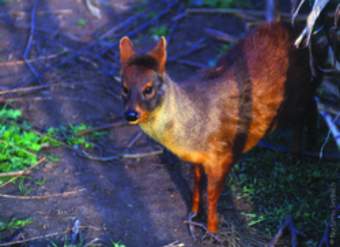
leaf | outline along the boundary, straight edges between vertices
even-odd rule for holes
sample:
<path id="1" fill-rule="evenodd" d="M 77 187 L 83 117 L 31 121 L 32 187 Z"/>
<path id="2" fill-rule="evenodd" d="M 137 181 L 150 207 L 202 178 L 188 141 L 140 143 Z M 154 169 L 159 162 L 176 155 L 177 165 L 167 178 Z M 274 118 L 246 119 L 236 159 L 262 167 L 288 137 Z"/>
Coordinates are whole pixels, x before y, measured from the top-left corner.
<path id="1" fill-rule="evenodd" d="M 14 109 L 10 109 L 2 108 L 0 111 L 0 120 L 5 119 L 10 119 L 15 120 L 19 118 L 22 114 L 20 110 Z"/>
<path id="2" fill-rule="evenodd" d="M 329 2 L 331 0 L 315 0 L 312 10 L 309 14 L 307 18 L 307 25 L 299 36 L 294 43 L 296 47 L 299 47 L 304 39 L 305 39 L 305 42 L 304 43 L 306 47 L 310 42 L 310 40 L 314 26 L 314 25 L 320 14 L 325 7 Z"/>

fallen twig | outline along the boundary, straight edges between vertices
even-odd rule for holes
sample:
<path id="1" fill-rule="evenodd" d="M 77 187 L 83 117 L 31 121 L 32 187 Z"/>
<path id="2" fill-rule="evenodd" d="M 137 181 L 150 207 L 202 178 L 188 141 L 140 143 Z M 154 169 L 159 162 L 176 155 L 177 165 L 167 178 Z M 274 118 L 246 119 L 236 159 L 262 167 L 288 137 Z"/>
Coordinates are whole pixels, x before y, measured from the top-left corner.
<path id="1" fill-rule="evenodd" d="M 21 87 L 13 89 L 6 90 L 2 90 L 0 91 L 0 95 L 10 94 L 19 93 L 24 93 L 37 91 L 48 88 L 52 85 L 39 85 L 37 86 Z"/>
<path id="2" fill-rule="evenodd" d="M 65 54 L 68 51 L 63 51 L 58 53 L 45 56 L 35 58 L 31 59 L 23 60 L 18 60 L 2 62 L 0 63 L 0 67 L 4 67 L 17 66 L 25 64 L 27 62 L 31 63 L 34 62 L 48 60 L 56 58 L 60 56 L 61 55 Z"/>
<path id="3" fill-rule="evenodd" d="M 183 59 L 180 59 L 176 60 L 176 62 L 177 63 L 185 65 L 196 68 L 200 69 L 204 69 L 208 67 L 208 66 L 202 63 L 197 62 L 189 60 Z"/>
<path id="4" fill-rule="evenodd" d="M 96 161 L 105 162 L 121 159 L 138 159 L 152 156 L 156 156 L 162 154 L 163 152 L 163 150 L 154 150 L 149 152 L 139 153 L 130 153 L 132 154 L 124 153 L 111 156 L 106 156 L 102 157 L 94 156 L 90 154 L 83 150 L 75 150 L 78 155 L 84 158 Z"/>
<path id="5" fill-rule="evenodd" d="M 190 8 L 186 10 L 187 15 L 188 14 L 232 14 L 247 20 L 255 20 L 261 18 L 261 19 L 265 19 L 266 13 L 265 11 L 257 10 L 240 9 L 234 8 Z M 301 15 L 296 15 L 295 20 L 298 21 L 303 21 L 307 19 L 307 15 L 299 14 Z M 291 13 L 281 12 L 280 11 L 280 16 L 287 19 L 291 19 Z M 327 16 L 329 17 L 333 17 L 335 13 L 328 13 Z"/>
<path id="6" fill-rule="evenodd" d="M 46 161 L 46 159 L 47 158 L 43 157 L 36 163 L 30 167 L 24 170 L 11 172 L 6 172 L 0 173 L 0 177 L 16 177 L 28 175 L 31 173 L 34 168 Z"/>
<path id="7" fill-rule="evenodd" d="M 0 197 L 3 198 L 9 199 L 28 200 L 41 200 L 58 197 L 63 197 L 63 198 L 75 195 L 86 190 L 85 188 L 81 188 L 81 189 L 74 190 L 61 193 L 47 194 L 43 195 L 29 196 L 11 195 L 7 194 L 1 194 L 0 192 Z"/>
<path id="8" fill-rule="evenodd" d="M 101 35 L 100 35 L 99 39 L 103 39 L 107 38 L 115 33 L 120 30 L 124 28 L 129 26 L 138 19 L 145 16 L 145 13 L 139 13 L 137 14 L 132 16 L 121 22 L 117 25 L 113 27 Z"/>
<path id="9" fill-rule="evenodd" d="M 206 34 L 220 41 L 234 43 L 238 42 L 242 37 L 237 37 L 226 33 L 219 30 L 208 28 L 206 28 L 205 31 Z"/>
<path id="10" fill-rule="evenodd" d="M 67 230 L 60 232 L 49 233 L 47 234 L 37 236 L 25 239 L 8 242 L 2 243 L 0 243 L 0 246 L 12 246 L 21 244 L 26 243 L 37 240 L 46 239 L 53 237 L 59 236 L 68 234 L 70 231 L 70 229 L 67 229 Z M 91 229 L 97 231 L 101 231 L 105 230 L 105 229 L 92 226 L 81 226 L 78 228 L 83 229 Z"/>
<path id="11" fill-rule="evenodd" d="M 37 10 L 36 15 L 40 16 L 41 15 L 69 15 L 73 14 L 73 10 L 71 9 L 58 9 L 60 10 L 46 11 L 38 11 Z M 20 17 L 22 18 L 27 16 L 28 14 L 27 12 L 23 11 L 10 11 L 8 12 L 4 12 L 0 13 L 0 17 L 8 17 L 6 16 Z"/>
<path id="12" fill-rule="evenodd" d="M 118 122 L 108 124 L 104 124 L 104 125 L 92 128 L 89 128 L 84 130 L 77 133 L 77 136 L 82 136 L 90 134 L 94 132 L 101 131 L 103 131 L 111 129 L 117 127 L 126 126 L 127 124 L 127 122 L 125 121 L 116 121 Z"/>
<path id="13" fill-rule="evenodd" d="M 199 50 L 200 50 L 206 46 L 205 41 L 207 39 L 201 38 L 203 39 L 200 39 L 191 44 L 190 48 L 189 48 L 182 52 L 178 52 L 176 55 L 169 57 L 168 62 L 174 62 L 178 59 L 185 57 Z"/>
<path id="14" fill-rule="evenodd" d="M 56 232 L 47 234 L 34 237 L 28 238 L 26 239 L 13 241 L 4 243 L 0 243 L 0 246 L 13 246 L 29 242 L 36 240 L 45 239 L 61 235 L 64 235 L 68 233 L 68 230 L 66 230 L 62 232 Z"/>
<path id="15" fill-rule="evenodd" d="M 133 136 L 126 146 L 128 149 L 132 147 L 143 135 L 144 134 L 140 131 L 138 131 L 138 133 Z"/>
<path id="16" fill-rule="evenodd" d="M 179 241 L 175 241 L 173 242 L 163 246 L 164 247 L 184 247 L 185 246 L 184 243 L 183 243 Z"/>

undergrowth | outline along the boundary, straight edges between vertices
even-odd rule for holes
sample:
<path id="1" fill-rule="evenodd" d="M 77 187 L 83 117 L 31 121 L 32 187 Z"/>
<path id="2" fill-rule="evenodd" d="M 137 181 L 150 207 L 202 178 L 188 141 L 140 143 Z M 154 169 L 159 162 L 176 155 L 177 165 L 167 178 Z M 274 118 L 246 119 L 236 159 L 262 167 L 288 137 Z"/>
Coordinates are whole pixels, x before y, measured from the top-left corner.
<path id="1" fill-rule="evenodd" d="M 12 218 L 12 219 L 8 221 L 4 221 L 0 219 L 0 233 L 7 230 L 16 229 L 22 228 L 32 223 L 32 220 L 29 218 L 24 219 L 20 219 Z"/>
<path id="2" fill-rule="evenodd" d="M 337 174 L 339 174 L 339 167 L 334 163 L 321 162 L 315 161 L 287 159 L 288 154 L 283 154 L 259 148 L 257 148 L 245 156 L 243 160 L 234 165 L 228 185 L 230 186 L 236 200 L 241 200 L 246 202 L 250 206 L 251 210 L 242 213 L 249 227 L 253 227 L 261 232 L 265 232 L 268 237 L 272 237 L 276 232 L 280 224 L 287 215 L 291 215 L 297 227 L 304 235 L 303 239 L 305 244 L 309 246 L 315 246 L 320 239 L 323 233 L 326 221 L 330 220 L 331 212 L 331 201 L 334 200 L 336 185 Z"/>
<path id="3" fill-rule="evenodd" d="M 13 109 L 6 107 L 2 107 L 0 110 L 0 173 L 17 171 L 26 169 L 38 163 L 38 162 L 42 155 L 42 151 L 47 148 L 53 148 L 63 146 L 67 146 L 71 147 L 75 146 L 79 146 L 83 148 L 92 148 L 93 146 L 91 140 L 96 138 L 101 135 L 95 132 L 89 136 L 84 136 L 79 134 L 90 127 L 85 124 L 69 125 L 56 128 L 49 128 L 44 132 L 39 132 L 32 127 L 29 122 L 25 121 L 22 117 L 22 112 L 17 109 Z M 4 177 L 0 177 L 0 187 L 10 181 L 14 181 L 18 178 Z M 51 161 L 57 160 L 57 157 L 46 153 L 43 154 Z"/>

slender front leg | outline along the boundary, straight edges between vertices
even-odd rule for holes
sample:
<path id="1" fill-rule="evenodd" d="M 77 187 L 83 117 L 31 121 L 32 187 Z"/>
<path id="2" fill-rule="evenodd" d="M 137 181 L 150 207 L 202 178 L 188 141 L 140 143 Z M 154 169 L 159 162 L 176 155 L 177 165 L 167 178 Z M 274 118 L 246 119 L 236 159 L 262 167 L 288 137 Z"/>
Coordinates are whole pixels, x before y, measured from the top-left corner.
<path id="1" fill-rule="evenodd" d="M 229 173 L 231 166 L 231 162 L 227 162 L 229 163 L 225 163 L 205 166 L 205 170 L 207 175 L 208 184 L 207 187 L 208 201 L 207 226 L 208 232 L 213 234 L 217 233 L 218 229 L 217 203 L 223 189 L 226 175 Z"/>
<path id="2" fill-rule="evenodd" d="M 194 171 L 194 183 L 192 201 L 192 209 L 188 216 L 188 218 L 187 222 L 189 225 L 189 231 L 193 239 L 196 240 L 195 231 L 195 224 L 193 221 L 193 217 L 194 219 L 197 215 L 200 207 L 200 200 L 201 194 L 200 196 L 201 188 L 202 169 L 200 166 L 196 165 L 193 167 Z"/>
<path id="3" fill-rule="evenodd" d="M 193 215 L 197 215 L 200 207 L 200 200 L 201 188 L 202 170 L 201 166 L 195 165 L 194 168 L 194 184 L 193 191 L 192 204 L 192 208 L 191 212 Z"/>

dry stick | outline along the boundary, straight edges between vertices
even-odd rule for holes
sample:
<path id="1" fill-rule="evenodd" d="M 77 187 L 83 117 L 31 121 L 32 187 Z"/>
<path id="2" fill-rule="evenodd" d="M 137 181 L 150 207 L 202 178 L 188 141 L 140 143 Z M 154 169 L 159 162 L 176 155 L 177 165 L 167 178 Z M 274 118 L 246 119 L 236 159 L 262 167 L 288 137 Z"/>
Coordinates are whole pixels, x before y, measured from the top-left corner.
<path id="1" fill-rule="evenodd" d="M 57 236 L 62 235 L 68 234 L 70 230 L 68 229 L 62 232 L 56 232 L 38 236 L 33 237 L 21 240 L 18 240 L 4 243 L 0 243 L 0 246 L 12 246 L 24 243 L 30 242 L 36 240 L 45 239 Z M 78 228 L 83 229 L 91 229 L 96 231 L 100 231 L 105 230 L 97 227 L 91 226 L 81 226 Z"/>
<path id="2" fill-rule="evenodd" d="M 2 90 L 0 91 L 0 95 L 10 94 L 17 93 L 24 93 L 37 91 L 48 88 L 52 85 L 40 85 L 38 86 L 21 87 L 18 88 L 6 90 Z"/>
<path id="3" fill-rule="evenodd" d="M 188 8 L 186 13 L 189 14 L 232 14 L 241 17 L 241 18 L 253 20 L 257 18 L 264 18 L 266 13 L 264 12 L 266 11 L 254 10 L 239 9 L 235 8 L 236 9 L 228 8 L 219 9 L 213 8 L 198 8 L 192 9 Z M 295 20 L 299 21 L 303 21 L 307 19 L 307 15 L 297 15 L 295 19 Z M 288 13 L 282 12 L 279 14 L 284 18 L 290 19 L 292 14 Z M 335 13 L 328 13 L 327 16 L 329 17 L 333 17 Z"/>
<path id="4" fill-rule="evenodd" d="M 28 175 L 31 173 L 34 168 L 46 161 L 46 157 L 44 157 L 40 159 L 40 160 L 30 167 L 24 170 L 16 171 L 12 172 L 8 172 L 0 173 L 0 178 L 3 177 L 16 177 Z"/>
<path id="5" fill-rule="evenodd" d="M 9 199 L 28 200 L 42 200 L 57 197 L 68 197 L 77 194 L 86 190 L 85 188 L 81 188 L 81 189 L 69 191 L 61 193 L 55 193 L 42 195 L 30 196 L 20 196 L 5 194 L 1 194 L 0 192 L 0 197 L 2 198 Z"/>
<path id="6" fill-rule="evenodd" d="M 40 75 L 33 65 L 29 62 L 29 55 L 32 47 L 34 35 L 35 33 L 35 22 L 36 12 L 39 1 L 40 0 L 35 0 L 33 5 L 31 17 L 31 27 L 30 34 L 28 40 L 27 45 L 24 52 L 23 56 L 24 60 L 28 67 L 37 79 L 40 80 Z"/>
<path id="7" fill-rule="evenodd" d="M 38 11 L 37 10 L 36 15 L 50 15 L 48 14 L 57 15 L 69 15 L 73 13 L 72 9 L 59 9 L 61 10 L 45 11 Z M 15 17 L 24 17 L 28 15 L 28 13 L 23 11 L 9 11 L 11 12 L 1 13 L 0 12 L 0 17 L 14 16 Z"/>
<path id="8" fill-rule="evenodd" d="M 127 149 L 131 148 L 143 135 L 144 134 L 140 131 L 138 131 L 138 133 L 134 135 L 128 143 L 126 147 L 127 147 Z"/>
<path id="9" fill-rule="evenodd" d="M 207 68 L 207 64 L 206 66 L 205 64 L 193 61 L 184 59 L 178 59 L 180 60 L 176 60 L 176 64 L 177 63 L 185 65 L 196 68 L 201 69 Z"/>
<path id="10" fill-rule="evenodd" d="M 85 158 L 96 161 L 105 162 L 121 159 L 138 159 L 151 156 L 156 156 L 163 153 L 163 150 L 154 150 L 149 152 L 139 153 L 129 154 L 127 153 L 123 154 L 119 154 L 111 156 L 100 157 L 94 156 L 90 154 L 83 150 L 76 150 L 76 153 L 80 156 L 84 158 Z"/>
<path id="11" fill-rule="evenodd" d="M 108 130 L 116 127 L 127 126 L 128 126 L 126 121 L 121 121 L 117 122 L 108 124 L 104 124 L 104 125 L 92 128 L 91 128 L 78 132 L 77 136 L 82 136 L 90 134 L 93 132 L 102 131 Z"/>
<path id="12" fill-rule="evenodd" d="M 330 231 L 330 225 L 327 221 L 324 232 L 320 241 L 318 245 L 318 247 L 324 247 L 322 246 L 330 247 L 329 235 Z"/>
<path id="13" fill-rule="evenodd" d="M 242 37 L 244 35 L 239 36 L 239 37 L 231 35 L 221 31 L 214 29 L 210 28 L 206 28 L 205 30 L 204 28 L 205 33 L 210 36 L 220 41 L 234 43 L 238 42 Z"/>
<path id="14" fill-rule="evenodd" d="M 151 19 L 141 24 L 131 31 L 127 32 L 126 35 L 131 37 L 136 35 L 143 31 L 159 20 L 161 18 L 168 14 L 178 3 L 180 1 L 174 0 L 176 1 L 171 1 L 165 9 L 161 11 L 158 15 Z M 59 67 L 65 64 L 78 57 L 85 51 L 85 52 L 91 49 L 96 48 L 94 47 L 98 44 L 97 40 L 85 46 L 80 48 L 78 51 L 68 55 L 56 64 L 47 66 L 43 71 L 45 73 L 51 70 L 52 69 Z M 116 42 L 112 42 L 110 46 L 105 47 L 98 51 L 97 56 L 102 56 L 118 44 L 119 41 L 114 41 Z M 26 83 L 27 79 L 28 78 L 24 78 L 22 83 Z"/>
<path id="15" fill-rule="evenodd" d="M 11 98 L 0 98 L 0 103 L 7 103 L 20 102 L 29 100 L 30 102 L 37 101 L 47 101 L 52 100 L 50 101 L 57 100 L 73 101 L 85 103 L 92 105 L 93 107 L 95 104 L 86 99 L 80 98 L 69 97 L 63 96 L 54 97 L 50 96 L 45 96 L 47 97 L 29 97 L 21 98 L 23 97 Z M 99 107 L 100 106 L 96 107 L 99 108 Z"/>
<path id="16" fill-rule="evenodd" d="M 65 232 L 56 232 L 43 235 L 34 237 L 21 240 L 13 241 L 4 243 L 0 243 L 0 246 L 12 246 L 24 243 L 30 242 L 35 240 L 44 239 L 45 239 L 61 235 L 64 235 L 68 233 L 68 230 L 63 231 Z"/>
<path id="17" fill-rule="evenodd" d="M 120 30 L 127 26 L 128 26 L 139 18 L 142 17 L 146 16 L 145 15 L 144 13 L 139 13 L 135 15 L 128 18 L 122 22 L 121 22 L 117 25 L 107 31 L 101 35 L 99 39 L 103 39 L 107 38 L 115 33 Z"/>
<path id="18" fill-rule="evenodd" d="M 31 59 L 27 59 L 27 61 L 23 60 L 18 60 L 2 62 L 0 63 L 0 67 L 4 67 L 17 66 L 25 64 L 27 62 L 31 63 L 34 62 L 38 61 L 47 60 L 53 59 L 59 57 L 59 56 L 64 54 L 68 51 L 63 51 L 61 52 L 45 56 L 35 58 Z"/>
<path id="19" fill-rule="evenodd" d="M 287 216 L 286 218 L 279 228 L 278 232 L 276 234 L 273 238 L 268 245 L 268 247 L 275 247 L 277 243 L 282 236 L 284 232 L 286 229 L 287 227 L 290 231 L 291 235 L 291 246 L 293 247 L 297 247 L 297 236 L 299 233 L 294 224 L 291 216 Z"/>

